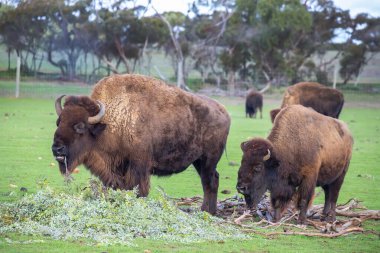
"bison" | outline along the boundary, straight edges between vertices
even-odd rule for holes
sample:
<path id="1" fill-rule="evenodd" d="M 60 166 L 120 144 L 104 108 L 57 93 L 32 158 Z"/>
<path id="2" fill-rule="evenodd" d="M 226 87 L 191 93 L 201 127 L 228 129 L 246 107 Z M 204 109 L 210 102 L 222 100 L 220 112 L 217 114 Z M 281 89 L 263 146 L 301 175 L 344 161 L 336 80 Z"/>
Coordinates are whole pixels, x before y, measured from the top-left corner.
<path id="1" fill-rule="evenodd" d="M 255 207 L 266 190 L 270 191 L 271 204 L 274 210 L 274 218 L 277 222 L 285 208 L 293 197 L 297 198 L 295 203 L 300 210 L 298 222 L 305 223 L 307 207 L 313 195 L 316 186 L 321 186 L 325 194 L 325 201 L 322 218 L 331 221 L 335 220 L 335 210 L 339 192 L 349 165 L 352 153 L 353 139 L 351 133 L 344 122 L 318 113 L 311 109 L 298 105 L 291 105 L 281 110 L 277 116 L 272 130 L 267 139 L 255 138 L 241 144 L 243 155 L 238 175 L 237 190 L 244 195 L 247 207 Z"/>
<path id="2" fill-rule="evenodd" d="M 343 94 L 339 91 L 335 89 L 328 87 L 318 83 L 312 82 L 301 82 L 291 86 L 286 89 L 282 102 L 281 109 L 289 105 L 300 104 L 306 107 L 310 107 L 321 114 L 335 118 L 339 118 L 342 108 L 344 104 L 344 98 Z M 278 113 L 279 109 L 270 112 L 272 122 L 273 124 L 276 113 Z"/>
<path id="3" fill-rule="evenodd" d="M 252 117 L 256 118 L 256 113 L 258 109 L 260 112 L 260 118 L 262 118 L 262 117 L 263 97 L 261 93 L 254 91 L 250 91 L 246 97 L 246 101 L 245 106 L 246 118 L 248 115 L 251 119 Z"/>
<path id="4" fill-rule="evenodd" d="M 120 189 L 128 190 L 138 186 L 139 196 L 148 196 L 151 175 L 165 176 L 184 171 L 192 163 L 201 178 L 204 194 L 202 209 L 212 214 L 216 212 L 216 206 L 219 177 L 216 166 L 225 148 L 230 125 L 230 118 L 225 108 L 217 102 L 207 97 L 195 95 L 175 87 L 169 86 L 160 80 L 140 75 L 114 75 L 102 79 L 94 87 L 91 96 L 67 96 L 62 109 L 61 102 L 62 96 L 56 100 L 57 124 L 52 147 L 52 151 L 57 160 L 62 174 L 70 174 L 76 166 L 82 164 L 101 180 L 105 186 Z"/>

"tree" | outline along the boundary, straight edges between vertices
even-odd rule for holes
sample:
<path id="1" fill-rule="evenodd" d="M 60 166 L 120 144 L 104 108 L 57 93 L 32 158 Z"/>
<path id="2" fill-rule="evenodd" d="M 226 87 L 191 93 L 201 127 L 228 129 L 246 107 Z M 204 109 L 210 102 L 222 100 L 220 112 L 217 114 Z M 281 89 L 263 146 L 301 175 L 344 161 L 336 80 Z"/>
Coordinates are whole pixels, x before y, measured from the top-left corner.
<path id="1" fill-rule="evenodd" d="M 194 68 L 200 72 L 203 83 L 208 78 L 213 77 L 219 87 L 223 74 L 220 57 L 226 46 L 224 41 L 223 36 L 227 30 L 227 24 L 232 15 L 235 5 L 235 1 L 225 0 L 213 0 L 211 1 L 207 0 L 205 1 L 198 1 L 196 5 L 194 2 L 191 9 L 195 16 L 190 22 L 187 23 L 186 32 L 186 37 L 191 37 L 189 40 L 193 43 L 192 48 L 192 57 L 194 61 Z M 199 8 L 207 8 L 209 12 L 201 14 Z M 228 72 L 227 68 L 223 69 Z"/>
<path id="2" fill-rule="evenodd" d="M 170 35 L 166 25 L 162 20 L 162 19 L 156 16 L 152 16 L 148 17 L 141 17 L 142 26 L 140 30 L 141 35 L 144 39 L 144 46 L 141 53 L 147 59 L 147 63 L 146 67 L 149 74 L 151 69 L 152 54 L 153 50 L 159 49 L 163 47 Z M 165 79 L 163 76 L 160 78 Z M 144 57 L 140 58 L 144 60 Z"/>
<path id="3" fill-rule="evenodd" d="M 340 63 L 341 67 L 339 71 L 340 75 L 343 79 L 343 83 L 345 84 L 353 78 L 357 78 L 364 67 L 374 55 L 375 53 L 380 51 L 380 18 L 373 18 L 365 13 L 361 13 L 351 20 L 349 27 L 350 34 L 350 38 L 344 51 Z"/>
<path id="4" fill-rule="evenodd" d="M 177 79 L 177 86 L 186 90 L 190 90 L 189 89 L 186 84 L 185 78 L 184 67 L 185 63 L 183 50 L 186 46 L 182 38 L 182 44 L 181 41 L 180 34 L 183 29 L 186 18 L 184 14 L 177 12 L 169 12 L 162 14 L 158 13 L 156 9 L 156 16 L 157 14 L 167 27 L 170 37 L 171 41 L 170 45 L 168 42 L 167 52 L 173 51 L 175 56 L 176 62 L 175 67 L 175 71 Z"/>
<path id="5" fill-rule="evenodd" d="M 309 1 L 307 6 L 313 20 L 311 32 L 307 35 L 305 56 L 307 56 L 302 63 L 299 73 L 298 79 L 303 80 L 305 73 L 312 73 L 319 83 L 328 83 L 327 72 L 327 67 L 334 61 L 339 58 L 345 47 L 345 43 L 334 43 L 334 41 L 342 32 L 346 30 L 348 25 L 350 22 L 350 17 L 349 12 L 336 7 L 331 0 L 326 1 L 322 0 Z M 332 57 L 325 59 L 328 51 L 336 53 Z M 311 59 L 313 55 L 317 59 Z"/>
<path id="6" fill-rule="evenodd" d="M 119 1 L 110 8 L 103 8 L 97 12 L 99 19 L 97 23 L 100 33 L 99 35 L 97 48 L 94 52 L 111 68 L 113 72 L 118 73 L 119 64 L 123 63 L 125 69 L 124 71 L 128 73 L 134 72 L 135 67 L 149 45 L 157 44 L 161 45 L 162 41 L 163 31 L 164 24 L 156 17 L 149 17 L 139 16 L 142 11 L 146 7 L 136 6 L 132 8 L 127 8 L 123 5 L 125 1 Z"/>
<path id="7" fill-rule="evenodd" d="M 267 86 L 264 91 L 270 87 L 272 83 L 280 83 L 289 78 L 297 71 L 294 67 L 303 51 L 299 50 L 304 41 L 308 32 L 310 31 L 312 22 L 310 13 L 307 11 L 306 7 L 297 0 L 285 1 L 286 0 L 250 1 L 236 0 L 236 10 L 228 23 L 228 27 L 224 37 L 225 41 L 228 46 L 231 58 L 223 64 L 231 64 L 230 70 L 236 62 L 240 63 L 239 71 L 244 77 L 247 75 L 258 75 L 265 76 L 267 80 Z M 243 53 L 236 53 L 236 48 L 240 48 L 246 52 Z"/>
<path id="8" fill-rule="evenodd" d="M 7 46 L 8 56 L 8 70 L 10 67 L 10 52 L 14 50 L 18 56 L 22 56 L 22 69 L 25 73 L 31 71 L 35 73 L 38 69 L 36 56 L 38 51 L 42 48 L 42 38 L 46 31 L 47 23 L 45 16 L 46 6 L 42 0 L 34 0 L 19 3 L 15 8 L 8 6 L 6 11 L 1 11 L 0 22 L 0 33 L 2 38 L 2 42 Z M 28 53 L 32 54 L 32 65 L 29 67 L 28 60 Z"/>

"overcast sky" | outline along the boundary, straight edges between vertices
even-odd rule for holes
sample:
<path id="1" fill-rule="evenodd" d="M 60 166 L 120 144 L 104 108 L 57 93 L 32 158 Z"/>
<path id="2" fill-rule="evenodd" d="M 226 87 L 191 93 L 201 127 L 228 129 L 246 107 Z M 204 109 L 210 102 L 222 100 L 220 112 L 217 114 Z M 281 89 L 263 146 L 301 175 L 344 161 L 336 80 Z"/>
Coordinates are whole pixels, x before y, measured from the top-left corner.
<path id="1" fill-rule="evenodd" d="M 370 14 L 375 17 L 380 17 L 380 0 L 333 0 L 336 6 L 345 10 L 350 10 L 351 15 L 354 16 L 359 13 L 365 12 Z M 152 0 L 151 2 L 154 7 L 157 11 L 161 13 L 167 11 L 180 11 L 186 13 L 188 9 L 189 4 L 193 2 L 193 0 Z M 149 1 L 146 0 L 137 0 L 138 3 L 144 5 Z M 153 14 L 153 11 L 147 14 Z"/>

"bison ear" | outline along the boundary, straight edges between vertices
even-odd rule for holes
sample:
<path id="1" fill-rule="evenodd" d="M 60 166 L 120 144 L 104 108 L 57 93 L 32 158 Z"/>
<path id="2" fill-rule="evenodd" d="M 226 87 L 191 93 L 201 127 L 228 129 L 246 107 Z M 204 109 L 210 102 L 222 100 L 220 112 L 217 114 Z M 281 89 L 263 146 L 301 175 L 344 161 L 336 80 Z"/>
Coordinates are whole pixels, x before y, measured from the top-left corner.
<path id="1" fill-rule="evenodd" d="M 279 166 L 279 162 L 276 158 L 276 157 L 272 155 L 268 160 L 264 161 L 264 164 L 266 168 L 277 168 Z"/>
<path id="2" fill-rule="evenodd" d="M 242 142 L 240 146 L 242 151 L 245 151 L 247 147 L 247 145 L 245 145 L 249 142 L 247 141 L 243 142 Z"/>
<path id="3" fill-rule="evenodd" d="M 107 125 L 106 124 L 98 123 L 99 124 L 90 125 L 89 130 L 91 134 L 95 137 L 96 137 L 102 133 L 105 129 Z"/>

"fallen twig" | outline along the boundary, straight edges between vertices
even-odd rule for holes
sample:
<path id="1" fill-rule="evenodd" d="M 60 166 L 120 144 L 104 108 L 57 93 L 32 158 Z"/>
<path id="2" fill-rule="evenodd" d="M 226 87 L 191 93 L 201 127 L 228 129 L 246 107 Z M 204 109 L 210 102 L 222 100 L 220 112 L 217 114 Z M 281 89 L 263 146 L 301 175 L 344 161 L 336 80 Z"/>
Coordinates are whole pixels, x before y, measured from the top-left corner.
<path id="1" fill-rule="evenodd" d="M 283 235 L 302 235 L 312 237 L 321 237 L 332 238 L 344 235 L 350 233 L 358 232 L 363 233 L 364 231 L 364 229 L 359 227 L 352 227 L 354 228 L 349 228 L 345 230 L 341 231 L 337 233 L 325 234 L 321 233 L 303 232 L 292 231 L 282 232 L 277 232 L 265 233 L 266 236 Z"/>
<path id="2" fill-rule="evenodd" d="M 243 232 L 257 234 L 265 236 L 284 235 L 299 235 L 332 238 L 352 233 L 361 233 L 366 232 L 362 226 L 364 221 L 371 219 L 374 220 L 380 220 L 380 210 L 367 210 L 364 206 L 360 205 L 360 201 L 356 199 L 351 199 L 345 203 L 337 206 L 336 211 L 337 220 L 333 223 L 329 223 L 325 221 L 320 221 L 324 205 L 320 204 L 311 206 L 308 211 L 309 215 L 305 226 L 296 224 L 298 216 L 298 210 L 291 204 L 280 221 L 276 223 L 272 222 L 273 217 L 269 197 L 265 196 L 260 202 L 255 210 L 247 210 L 245 202 L 243 198 L 238 195 L 224 199 L 218 202 L 217 216 L 224 219 L 225 222 L 239 226 Z M 176 199 L 177 206 L 192 206 L 201 204 L 203 198 L 197 197 L 185 198 Z M 258 230 L 264 229 L 277 230 L 282 227 L 284 231 L 277 231 L 266 233 Z M 185 212 L 191 212 L 195 210 L 189 208 L 185 208 Z M 291 231 L 291 228 L 294 228 L 301 231 Z M 255 217 L 261 220 L 255 222 Z M 375 233 L 367 233 L 370 234 L 377 234 Z"/>
<path id="3" fill-rule="evenodd" d="M 250 210 L 246 210 L 241 216 L 234 220 L 234 223 L 240 225 L 242 221 L 243 220 L 247 218 L 248 217 L 252 217 Z"/>

